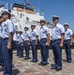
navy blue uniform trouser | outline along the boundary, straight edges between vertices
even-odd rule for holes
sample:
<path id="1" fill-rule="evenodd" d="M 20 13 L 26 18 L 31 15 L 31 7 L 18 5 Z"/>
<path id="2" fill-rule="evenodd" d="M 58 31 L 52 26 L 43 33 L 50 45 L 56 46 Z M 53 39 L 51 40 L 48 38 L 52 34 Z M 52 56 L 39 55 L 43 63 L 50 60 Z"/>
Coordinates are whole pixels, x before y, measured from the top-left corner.
<path id="1" fill-rule="evenodd" d="M 2 51 L 3 59 L 4 67 L 4 71 L 3 75 L 12 75 L 12 49 L 8 50 L 7 46 L 8 44 L 8 39 L 4 40 L 2 42 Z"/>
<path id="2" fill-rule="evenodd" d="M 46 46 L 47 50 L 47 60 L 49 57 L 49 46 Z"/>
<path id="3" fill-rule="evenodd" d="M 2 54 L 2 40 L 0 38 L 0 63 L 2 64 L 3 59 Z"/>
<path id="4" fill-rule="evenodd" d="M 25 58 L 27 58 L 28 60 L 29 56 L 30 45 L 28 45 L 28 41 L 26 41 L 24 42 L 26 54 Z"/>
<path id="5" fill-rule="evenodd" d="M 43 39 L 41 40 L 40 41 L 41 53 L 41 59 L 43 64 L 47 64 L 47 60 L 49 55 L 48 56 L 49 52 L 48 54 L 49 50 L 48 52 L 49 48 L 50 47 L 45 45 L 47 41 L 47 39 Z"/>
<path id="6" fill-rule="evenodd" d="M 52 45 L 54 57 L 55 65 L 60 68 L 62 68 L 62 50 L 60 46 L 61 40 L 57 40 L 53 42 L 52 41 Z"/>
<path id="7" fill-rule="evenodd" d="M 23 50 L 22 41 L 19 45 L 19 57 L 23 57 Z"/>
<path id="8" fill-rule="evenodd" d="M 72 60 L 71 57 L 71 51 L 70 40 L 66 40 L 64 43 L 66 55 L 67 62 L 69 59 L 71 61 Z"/>
<path id="9" fill-rule="evenodd" d="M 17 54 L 19 57 L 19 50 L 18 41 L 16 41 L 16 44 Z"/>
<path id="10" fill-rule="evenodd" d="M 34 40 L 31 42 L 32 52 L 32 59 L 33 61 L 37 61 L 37 49 L 36 40 Z"/>

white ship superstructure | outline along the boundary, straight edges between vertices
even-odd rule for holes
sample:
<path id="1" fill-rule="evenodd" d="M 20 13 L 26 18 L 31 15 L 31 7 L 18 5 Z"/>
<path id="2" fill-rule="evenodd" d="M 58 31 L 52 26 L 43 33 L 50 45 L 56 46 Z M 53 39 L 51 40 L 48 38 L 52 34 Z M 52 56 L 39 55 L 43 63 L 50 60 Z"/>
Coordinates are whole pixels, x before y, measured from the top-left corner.
<path id="1" fill-rule="evenodd" d="M 12 7 L 10 11 L 12 16 L 11 17 L 12 22 L 14 23 L 15 29 L 17 31 L 23 31 L 24 33 L 24 28 L 25 26 L 29 27 L 30 32 L 32 30 L 30 29 L 31 27 L 30 28 L 31 24 L 36 24 L 36 28 L 38 31 L 39 34 L 40 25 L 39 21 L 40 23 L 40 19 L 44 19 L 44 15 L 42 15 L 34 9 L 31 8 L 23 5 L 14 3 L 14 4 L 10 6 Z M 0 2 L 2 5 L 0 5 L 0 13 L 4 11 L 4 10 L 7 11 L 8 11 L 8 3 L 3 2 L 3 4 Z M 51 34 L 52 31 L 52 25 L 51 24 L 46 26 L 50 27 L 49 28 Z M 14 39 L 15 41 L 15 38 Z"/>
<path id="2" fill-rule="evenodd" d="M 12 18 L 11 19 L 15 25 L 15 26 L 19 31 L 21 29 L 23 31 L 25 26 L 31 27 L 29 26 L 34 23 L 35 24 L 37 24 L 37 26 L 41 26 L 39 24 L 40 19 L 44 19 L 44 16 L 41 16 L 37 11 L 36 13 L 35 9 L 32 9 L 22 5 L 18 4 L 14 4 L 12 7 L 11 14 L 12 12 Z"/>

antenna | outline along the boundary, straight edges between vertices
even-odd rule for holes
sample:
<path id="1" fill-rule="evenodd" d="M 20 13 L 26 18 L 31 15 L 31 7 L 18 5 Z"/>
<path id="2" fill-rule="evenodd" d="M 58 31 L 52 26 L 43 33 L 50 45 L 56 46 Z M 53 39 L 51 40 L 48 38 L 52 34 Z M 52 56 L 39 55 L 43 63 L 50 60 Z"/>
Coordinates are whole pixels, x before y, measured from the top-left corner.
<path id="1" fill-rule="evenodd" d="M 13 9 L 13 5 L 11 3 L 11 11 Z"/>
<path id="2" fill-rule="evenodd" d="M 8 10 L 8 3 L 6 3 L 6 7 Z"/>
<path id="3" fill-rule="evenodd" d="M 42 14 L 43 17 L 44 15 L 44 10 L 41 10 Z"/>

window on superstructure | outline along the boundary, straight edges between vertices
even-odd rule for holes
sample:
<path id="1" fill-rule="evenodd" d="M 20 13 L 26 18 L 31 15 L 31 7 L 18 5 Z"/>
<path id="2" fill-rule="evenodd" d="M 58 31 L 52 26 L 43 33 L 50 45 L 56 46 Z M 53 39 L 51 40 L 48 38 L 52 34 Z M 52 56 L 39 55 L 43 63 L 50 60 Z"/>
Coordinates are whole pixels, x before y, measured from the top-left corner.
<path id="1" fill-rule="evenodd" d="M 21 30 L 21 25 L 20 28 Z"/>
<path id="2" fill-rule="evenodd" d="M 27 23 L 29 20 L 29 18 L 27 16 L 26 19 Z"/>
<path id="3" fill-rule="evenodd" d="M 22 14 L 20 14 L 20 18 L 22 18 Z"/>

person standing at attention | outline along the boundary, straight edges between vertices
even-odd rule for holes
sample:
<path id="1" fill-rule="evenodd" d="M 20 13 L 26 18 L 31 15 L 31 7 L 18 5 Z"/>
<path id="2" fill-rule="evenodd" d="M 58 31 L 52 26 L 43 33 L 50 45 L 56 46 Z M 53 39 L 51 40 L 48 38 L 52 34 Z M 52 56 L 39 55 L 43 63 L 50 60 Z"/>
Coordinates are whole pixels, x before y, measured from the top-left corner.
<path id="1" fill-rule="evenodd" d="M 55 15 L 55 16 L 52 17 L 54 25 L 53 29 L 52 30 L 52 45 L 54 57 L 54 63 L 55 64 L 51 65 L 51 69 L 56 69 L 54 70 L 58 71 L 62 70 L 62 48 L 64 44 L 64 35 L 65 31 L 64 33 L 64 27 L 60 24 L 59 23 L 59 17 Z"/>
<path id="2" fill-rule="evenodd" d="M 73 43 L 72 44 L 73 38 L 73 33 L 71 29 L 69 29 L 69 24 L 67 23 L 64 24 L 65 32 L 65 39 L 64 43 L 66 55 L 66 62 L 71 63 L 72 60 L 71 55 L 71 47 Z"/>
<path id="3" fill-rule="evenodd" d="M 49 52 L 48 54 L 49 50 L 48 52 L 49 48 L 50 42 L 50 35 L 49 28 L 46 26 L 45 25 L 46 21 L 44 20 L 40 20 L 40 26 L 41 24 L 40 31 L 40 42 L 41 54 L 41 62 L 38 64 L 44 66 L 48 64 L 48 56 Z"/>

